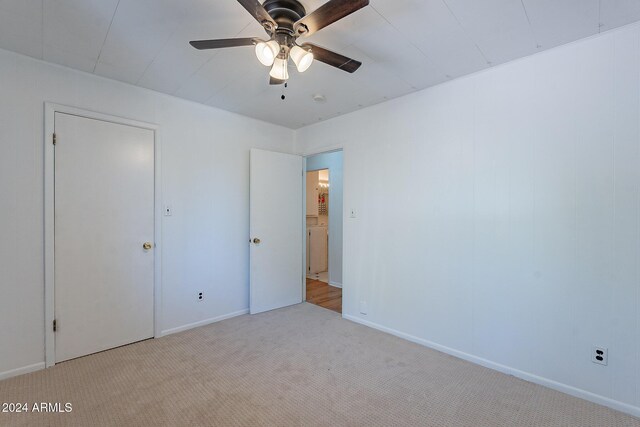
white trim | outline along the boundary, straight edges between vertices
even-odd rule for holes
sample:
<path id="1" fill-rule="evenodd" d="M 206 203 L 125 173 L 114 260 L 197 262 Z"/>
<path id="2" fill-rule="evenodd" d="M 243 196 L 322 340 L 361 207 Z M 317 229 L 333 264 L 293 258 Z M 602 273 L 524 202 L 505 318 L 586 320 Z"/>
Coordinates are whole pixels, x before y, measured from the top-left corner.
<path id="1" fill-rule="evenodd" d="M 55 283 L 55 261 L 54 240 L 55 236 L 54 221 L 55 214 L 54 185 L 54 148 L 52 141 L 55 128 L 55 113 L 57 112 L 150 130 L 154 131 L 154 241 L 155 245 L 154 252 L 154 337 L 158 338 L 160 334 L 161 316 L 161 307 L 162 273 L 161 238 L 162 234 L 161 147 L 160 129 L 158 125 L 59 104 L 44 102 L 44 150 L 45 154 L 44 169 L 44 234 L 45 320 L 45 367 L 55 366 L 55 336 L 52 330 L 52 324 L 55 313 L 54 289 Z"/>
<path id="2" fill-rule="evenodd" d="M 154 144 L 154 201 L 155 205 L 154 222 L 154 338 L 158 338 L 161 336 L 162 316 L 162 236 L 163 207 L 164 203 L 162 188 L 162 175 L 161 171 L 162 159 L 162 147 L 161 134 L 159 126 L 155 126 L 153 130 L 155 139 Z"/>
<path id="3" fill-rule="evenodd" d="M 191 329 L 207 325 L 228 319 L 248 314 L 249 312 L 249 308 L 223 315 L 213 318 L 207 319 L 178 327 L 169 329 L 161 332 L 160 336 L 164 336 L 181 332 Z"/>
<path id="4" fill-rule="evenodd" d="M 329 281 L 328 285 L 338 288 L 342 288 L 342 284 L 337 282 L 331 281 Z"/>
<path id="5" fill-rule="evenodd" d="M 311 151 L 305 152 L 301 155 L 305 158 L 321 154 L 328 154 L 340 151 L 344 151 L 344 146 L 341 144 L 337 145 L 327 146 L 326 147 L 320 148 L 315 149 Z"/>
<path id="6" fill-rule="evenodd" d="M 484 367 L 506 374 L 579 398 L 623 412 L 636 417 L 640 417 L 640 407 L 635 406 L 568 385 L 500 364 L 423 339 L 412 335 L 401 332 L 355 316 L 343 314 L 343 318 L 401 338 L 406 340 L 453 356 Z"/>
<path id="7" fill-rule="evenodd" d="M 55 258 L 54 241 L 55 231 L 54 227 L 55 209 L 54 196 L 55 192 L 54 181 L 55 170 L 54 165 L 54 151 L 52 142 L 55 126 L 55 108 L 45 102 L 44 109 L 44 152 L 45 156 L 44 163 L 44 271 L 45 317 L 45 345 L 44 352 L 46 367 L 54 366 L 55 362 L 55 338 L 52 329 L 52 323 L 54 319 L 55 303 L 54 298 Z"/>
<path id="8" fill-rule="evenodd" d="M 8 371 L 0 372 L 0 380 L 2 380 L 21 375 L 41 370 L 45 368 L 45 362 L 40 362 L 35 364 L 30 365 Z"/>
<path id="9" fill-rule="evenodd" d="M 307 279 L 307 231 L 306 208 L 307 195 L 306 191 L 307 169 L 307 157 L 303 156 L 302 181 L 302 218 L 303 216 L 302 225 L 302 295 L 302 303 L 307 301 L 306 283 Z"/>

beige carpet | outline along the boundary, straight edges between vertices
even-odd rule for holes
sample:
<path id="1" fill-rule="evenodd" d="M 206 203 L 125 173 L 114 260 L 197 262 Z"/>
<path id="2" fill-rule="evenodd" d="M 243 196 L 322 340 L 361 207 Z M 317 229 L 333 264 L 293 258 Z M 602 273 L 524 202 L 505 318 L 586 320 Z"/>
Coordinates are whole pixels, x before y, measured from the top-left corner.
<path id="1" fill-rule="evenodd" d="M 0 382 L 0 402 L 72 402 L 73 412 L 64 414 L 0 414 L 0 425 L 104 426 L 475 426 L 640 426 L 640 421 L 624 414 L 489 370 L 342 319 L 334 312 L 308 304 L 303 304 L 256 316 L 244 316 L 156 340 L 150 340 L 60 364 L 53 368 Z"/>

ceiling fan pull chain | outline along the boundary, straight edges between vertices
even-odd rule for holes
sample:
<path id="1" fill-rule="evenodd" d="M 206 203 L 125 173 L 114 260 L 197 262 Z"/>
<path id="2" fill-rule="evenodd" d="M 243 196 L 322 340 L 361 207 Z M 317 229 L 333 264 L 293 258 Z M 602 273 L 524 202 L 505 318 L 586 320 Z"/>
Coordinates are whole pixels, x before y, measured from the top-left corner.
<path id="1" fill-rule="evenodd" d="M 286 98 L 286 97 L 284 93 L 286 88 L 288 88 L 288 82 L 285 82 L 283 86 L 281 98 L 283 102 Z"/>

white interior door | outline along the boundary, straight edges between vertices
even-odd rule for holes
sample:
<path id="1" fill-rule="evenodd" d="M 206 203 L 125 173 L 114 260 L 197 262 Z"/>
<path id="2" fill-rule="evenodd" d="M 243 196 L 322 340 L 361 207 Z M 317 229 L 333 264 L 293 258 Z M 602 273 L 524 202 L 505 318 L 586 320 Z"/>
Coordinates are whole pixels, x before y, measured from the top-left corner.
<path id="1" fill-rule="evenodd" d="M 55 337 L 55 355 L 58 362 L 101 351 L 152 337 L 154 329 L 153 315 L 154 273 L 153 239 L 154 235 L 154 131 L 61 113 L 55 113 L 55 130 L 57 142 L 55 146 L 55 315 L 57 326 Z M 147 242 L 152 243 L 150 250 L 142 247 Z"/>
<path id="2" fill-rule="evenodd" d="M 303 258 L 303 175 L 303 159 L 299 156 L 252 149 L 250 156 L 250 229 L 251 237 L 250 248 L 250 312 L 254 314 L 295 304 L 302 302 Z"/>

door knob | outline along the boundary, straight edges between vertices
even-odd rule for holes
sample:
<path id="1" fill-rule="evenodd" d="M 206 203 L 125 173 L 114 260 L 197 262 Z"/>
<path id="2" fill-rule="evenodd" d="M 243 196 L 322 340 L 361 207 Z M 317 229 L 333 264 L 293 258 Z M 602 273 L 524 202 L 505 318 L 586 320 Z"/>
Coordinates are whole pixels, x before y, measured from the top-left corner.
<path id="1" fill-rule="evenodd" d="M 152 248 L 152 244 L 149 242 L 145 242 L 143 245 L 143 249 L 146 250 L 150 250 Z"/>
<path id="2" fill-rule="evenodd" d="M 254 244 L 258 244 L 262 241 L 258 238 L 254 238 L 253 241 Z"/>

